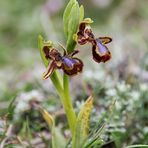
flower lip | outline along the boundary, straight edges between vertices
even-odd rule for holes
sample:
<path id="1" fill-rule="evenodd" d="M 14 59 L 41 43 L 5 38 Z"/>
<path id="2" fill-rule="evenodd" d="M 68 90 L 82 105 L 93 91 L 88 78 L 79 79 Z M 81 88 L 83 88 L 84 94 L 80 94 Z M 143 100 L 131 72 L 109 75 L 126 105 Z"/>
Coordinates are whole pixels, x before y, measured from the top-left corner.
<path id="1" fill-rule="evenodd" d="M 65 66 L 63 63 L 63 67 L 64 67 L 63 70 L 66 74 L 72 76 L 77 75 L 77 74 L 82 72 L 83 68 L 83 63 L 80 59 L 76 58 L 71 59 L 73 60 L 74 64 L 72 69 L 66 69 L 64 66 Z"/>
<path id="2" fill-rule="evenodd" d="M 50 58 L 49 53 L 50 48 L 48 46 L 44 46 L 43 49 L 44 54 L 45 52 L 45 58 L 48 59 Z"/>
<path id="3" fill-rule="evenodd" d="M 75 60 L 71 58 L 69 58 L 65 56 L 63 56 L 62 59 L 62 61 L 65 66 L 65 68 L 70 69 L 72 69 L 75 63 Z"/>
<path id="4" fill-rule="evenodd" d="M 98 50 L 98 54 L 102 54 L 102 55 L 107 53 L 108 51 L 107 47 L 101 43 L 102 42 L 98 39 L 96 39 L 96 41 L 98 49 L 97 52 Z"/>
<path id="5" fill-rule="evenodd" d="M 111 59 L 111 55 L 110 52 L 107 53 L 101 56 L 94 50 L 92 50 L 93 59 L 98 63 L 103 62 L 105 63 L 106 62 Z"/>
<path id="6" fill-rule="evenodd" d="M 98 39 L 94 40 L 96 41 L 96 44 L 93 45 L 92 50 L 93 59 L 97 62 L 100 63 L 100 62 L 104 62 L 108 61 L 111 57 L 111 54 L 107 47 Z"/>

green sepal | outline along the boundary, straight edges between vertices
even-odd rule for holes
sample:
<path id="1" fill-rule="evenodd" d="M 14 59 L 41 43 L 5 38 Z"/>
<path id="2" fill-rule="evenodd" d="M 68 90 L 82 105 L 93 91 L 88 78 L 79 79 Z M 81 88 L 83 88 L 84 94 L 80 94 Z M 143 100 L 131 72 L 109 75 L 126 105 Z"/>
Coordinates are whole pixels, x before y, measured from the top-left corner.
<path id="1" fill-rule="evenodd" d="M 45 57 L 45 55 L 43 51 L 43 47 L 45 46 L 52 47 L 53 45 L 52 41 L 44 41 L 43 37 L 40 35 L 38 37 L 38 47 L 40 51 L 40 55 L 42 59 L 45 66 L 47 67 L 49 62 Z"/>
<path id="2" fill-rule="evenodd" d="M 93 98 L 91 95 L 86 101 L 80 111 L 77 118 L 75 130 L 74 137 L 73 136 L 72 142 L 73 148 L 78 148 L 82 147 L 82 146 L 84 142 L 88 136 L 89 124 L 91 111 L 93 104 Z"/>
<path id="3" fill-rule="evenodd" d="M 83 19 L 81 23 L 89 24 L 93 23 L 93 20 L 90 18 L 85 18 L 84 21 Z"/>

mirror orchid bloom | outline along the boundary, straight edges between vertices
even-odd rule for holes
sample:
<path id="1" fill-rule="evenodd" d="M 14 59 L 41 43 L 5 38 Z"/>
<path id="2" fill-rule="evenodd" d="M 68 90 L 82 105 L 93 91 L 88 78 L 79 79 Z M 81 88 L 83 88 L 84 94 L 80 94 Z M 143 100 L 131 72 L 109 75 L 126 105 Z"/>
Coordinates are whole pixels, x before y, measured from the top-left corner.
<path id="1" fill-rule="evenodd" d="M 45 54 L 46 59 L 50 60 L 49 61 L 49 62 L 46 72 L 43 73 L 43 79 L 46 79 L 51 76 L 54 71 L 54 70 L 58 69 L 62 69 L 67 75 L 72 76 L 77 74 L 81 72 L 82 72 L 83 66 L 83 62 L 79 59 L 73 56 L 79 52 L 77 50 L 69 54 L 66 53 L 66 51 L 64 51 L 64 55 L 61 55 L 61 54 L 57 49 L 53 48 L 49 48 L 48 46 L 44 46 L 43 49 L 43 50 Z"/>
<path id="2" fill-rule="evenodd" d="M 77 33 L 77 42 L 81 45 L 83 45 L 87 43 L 88 42 L 92 42 L 94 40 L 94 36 L 91 29 L 90 25 L 93 21 L 89 18 L 84 19 L 80 24 L 79 27 L 79 31 Z"/>
<path id="3" fill-rule="evenodd" d="M 105 62 L 111 59 L 111 53 L 105 44 L 107 44 L 111 42 L 112 40 L 112 38 L 108 37 L 103 37 L 95 38 L 95 37 L 91 29 L 90 24 L 91 23 L 93 22 L 89 19 L 83 19 L 85 20 L 81 22 L 79 26 L 79 30 L 77 34 L 77 42 L 81 45 L 83 45 L 87 43 L 91 43 L 92 45 L 92 52 L 93 58 L 97 63 L 104 62 Z"/>

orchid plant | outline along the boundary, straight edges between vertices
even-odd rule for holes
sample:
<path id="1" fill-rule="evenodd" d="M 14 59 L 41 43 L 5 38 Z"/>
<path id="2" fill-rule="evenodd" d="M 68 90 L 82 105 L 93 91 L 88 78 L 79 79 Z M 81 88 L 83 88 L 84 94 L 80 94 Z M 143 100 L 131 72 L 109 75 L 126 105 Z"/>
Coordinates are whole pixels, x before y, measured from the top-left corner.
<path id="1" fill-rule="evenodd" d="M 84 64 L 81 59 L 76 56 L 79 52 L 75 48 L 77 44 L 83 45 L 89 43 L 92 45 L 92 56 L 95 62 L 99 63 L 108 61 L 111 57 L 111 53 L 107 47 L 106 44 L 112 41 L 112 38 L 108 37 L 95 37 L 91 28 L 91 24 L 93 21 L 89 18 L 84 18 L 84 10 L 83 6 L 79 6 L 78 2 L 75 0 L 70 0 L 65 10 L 63 15 L 63 19 L 64 31 L 66 39 L 66 47 L 60 44 L 63 50 L 62 54 L 58 48 L 57 48 L 51 40 L 45 41 L 42 36 L 39 36 L 38 41 L 40 52 L 41 57 L 47 69 L 43 74 L 43 79 L 47 79 L 50 78 L 58 93 L 60 98 L 67 117 L 68 123 L 71 133 L 71 139 L 67 147 L 69 146 L 73 148 L 76 148 L 92 146 L 98 138 L 97 134 L 100 131 L 96 131 L 94 138 L 89 138 L 89 120 L 93 104 L 93 97 L 91 96 L 87 99 L 77 116 L 73 107 L 72 100 L 70 94 L 69 82 L 69 78 L 78 74 L 82 72 Z M 65 146 L 57 142 L 58 140 L 56 133 L 56 129 L 55 124 L 54 117 L 50 115 L 47 111 L 42 108 L 40 108 L 42 114 L 45 119 L 50 127 L 52 132 L 52 148 L 61 148 Z M 63 72 L 62 75 L 59 71 L 60 68 Z M 102 143 L 102 142 L 99 138 L 99 142 Z"/>

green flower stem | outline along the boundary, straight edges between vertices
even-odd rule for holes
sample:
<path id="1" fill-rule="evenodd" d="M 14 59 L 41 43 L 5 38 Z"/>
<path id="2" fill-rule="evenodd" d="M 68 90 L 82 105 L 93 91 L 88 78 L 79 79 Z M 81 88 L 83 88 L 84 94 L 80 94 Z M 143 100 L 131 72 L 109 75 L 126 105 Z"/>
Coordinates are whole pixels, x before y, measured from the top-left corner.
<path id="1" fill-rule="evenodd" d="M 59 94 L 62 94 L 63 93 L 63 89 L 62 84 L 60 78 L 59 74 L 60 75 L 57 71 L 55 71 L 50 78 L 51 78 L 51 80 Z"/>
<path id="2" fill-rule="evenodd" d="M 65 111 L 69 125 L 72 135 L 73 135 L 76 121 L 76 116 L 72 105 L 69 89 L 69 81 L 68 76 L 64 74 L 63 81 L 63 86 L 62 88 L 61 78 L 60 74 L 56 71 L 52 74 L 51 78 L 52 82 L 54 85 L 59 95 Z M 64 86 L 64 90 L 63 88 Z"/>
<path id="3" fill-rule="evenodd" d="M 68 120 L 72 134 L 73 135 L 75 129 L 76 117 L 75 111 L 74 111 L 71 98 L 70 94 L 69 85 L 69 77 L 65 74 L 64 73 L 63 79 L 63 83 L 65 98 L 66 100 L 65 101 L 67 109 L 66 107 L 66 113 L 68 117 Z"/>
<path id="4" fill-rule="evenodd" d="M 63 76 L 63 82 L 64 94 L 69 98 L 70 98 L 70 94 L 69 85 L 69 79 L 67 75 L 65 73 Z"/>

